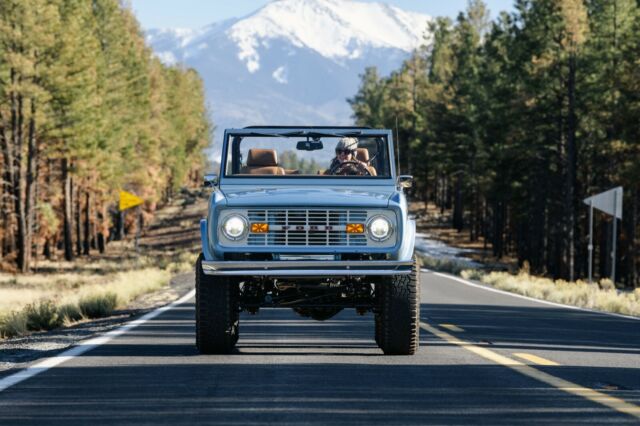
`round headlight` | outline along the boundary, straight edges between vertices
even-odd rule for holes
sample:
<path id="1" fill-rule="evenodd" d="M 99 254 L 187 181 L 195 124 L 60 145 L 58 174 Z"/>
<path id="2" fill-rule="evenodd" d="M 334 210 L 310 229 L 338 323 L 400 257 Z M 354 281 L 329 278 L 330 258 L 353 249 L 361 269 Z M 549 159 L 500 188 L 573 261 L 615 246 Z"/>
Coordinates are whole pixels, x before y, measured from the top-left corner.
<path id="1" fill-rule="evenodd" d="M 224 233 L 226 237 L 232 240 L 237 240 L 243 236 L 247 228 L 247 223 L 243 216 L 237 215 L 230 215 L 224 220 L 222 228 Z"/>
<path id="2" fill-rule="evenodd" d="M 377 241 L 382 241 L 387 239 L 391 234 L 392 226 L 388 219 L 382 216 L 375 217 L 369 222 L 368 227 L 369 234 L 371 238 Z"/>

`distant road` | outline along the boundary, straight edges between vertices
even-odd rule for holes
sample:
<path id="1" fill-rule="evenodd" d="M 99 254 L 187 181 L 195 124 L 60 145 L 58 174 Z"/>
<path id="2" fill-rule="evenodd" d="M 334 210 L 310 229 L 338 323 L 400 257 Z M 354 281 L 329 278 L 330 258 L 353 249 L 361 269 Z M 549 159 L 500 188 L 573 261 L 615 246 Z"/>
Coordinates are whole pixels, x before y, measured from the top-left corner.
<path id="1" fill-rule="evenodd" d="M 208 423 L 231 424 L 506 424 L 638 424 L 640 420 L 640 321 L 550 306 L 465 285 L 454 279 L 426 272 L 422 274 L 422 348 L 414 357 L 384 357 L 373 341 L 373 317 L 344 312 L 328 322 L 317 322 L 299 317 L 289 310 L 264 310 L 257 316 L 243 315 L 237 353 L 227 356 L 200 356 L 193 345 L 194 327 L 193 300 L 167 311 L 107 343 L 0 392 L 0 425 L 136 424 L 187 424 Z"/>

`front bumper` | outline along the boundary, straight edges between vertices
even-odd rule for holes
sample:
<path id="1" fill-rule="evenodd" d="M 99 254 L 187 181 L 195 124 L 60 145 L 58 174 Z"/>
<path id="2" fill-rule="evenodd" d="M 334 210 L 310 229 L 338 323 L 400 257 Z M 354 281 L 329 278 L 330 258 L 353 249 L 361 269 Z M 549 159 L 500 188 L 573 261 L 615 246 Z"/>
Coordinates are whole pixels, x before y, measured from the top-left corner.
<path id="1" fill-rule="evenodd" d="M 293 261 L 202 261 L 203 274 L 210 275 L 239 276 L 301 277 L 359 276 L 409 275 L 412 271 L 413 261 L 382 260 L 364 261 L 297 260 Z"/>

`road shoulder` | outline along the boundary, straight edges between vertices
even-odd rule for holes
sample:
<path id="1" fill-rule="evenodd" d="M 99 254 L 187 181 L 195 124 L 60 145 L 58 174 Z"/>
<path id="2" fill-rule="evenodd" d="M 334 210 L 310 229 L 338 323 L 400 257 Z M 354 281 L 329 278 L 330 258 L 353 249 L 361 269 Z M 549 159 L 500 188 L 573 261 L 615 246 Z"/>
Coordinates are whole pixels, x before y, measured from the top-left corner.
<path id="1" fill-rule="evenodd" d="M 194 283 L 193 273 L 189 272 L 176 275 L 170 281 L 169 286 L 158 291 L 141 296 L 128 305 L 126 309 L 120 310 L 110 317 L 101 319 L 78 323 L 70 327 L 58 329 L 46 332 L 36 332 L 29 335 L 0 341 L 0 378 L 7 376 L 42 359 L 53 356 L 81 342 L 104 334 L 121 326 L 126 323 L 178 299 L 193 289 Z"/>

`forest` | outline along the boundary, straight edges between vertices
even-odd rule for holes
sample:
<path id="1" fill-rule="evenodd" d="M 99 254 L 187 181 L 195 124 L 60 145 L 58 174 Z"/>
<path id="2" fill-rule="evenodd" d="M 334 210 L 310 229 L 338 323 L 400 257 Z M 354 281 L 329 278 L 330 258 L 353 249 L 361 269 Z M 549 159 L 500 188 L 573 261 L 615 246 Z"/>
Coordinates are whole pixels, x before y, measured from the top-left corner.
<path id="1" fill-rule="evenodd" d="M 194 70 L 164 65 L 153 55 L 131 10 L 119 0 L 0 0 L 0 169 L 2 178 L 0 192 L 0 263 L 4 270 L 29 271 L 36 257 L 72 259 L 76 256 L 90 255 L 92 250 L 103 251 L 108 241 L 119 237 L 115 227 L 123 228 L 117 208 L 119 190 L 131 191 L 145 200 L 144 211 L 150 213 L 182 185 L 197 178 L 205 164 L 203 149 L 209 145 L 212 128 L 205 105 L 203 82 Z"/>
<path id="2" fill-rule="evenodd" d="M 491 22 L 486 5 L 481 0 L 473 0 L 454 22 L 447 18 L 437 18 L 430 24 L 428 41 L 388 77 L 379 75 L 375 67 L 365 69 L 358 92 L 349 99 L 357 124 L 396 129 L 399 141 L 399 159 L 402 173 L 413 174 L 416 180 L 413 197 L 434 203 L 443 211 L 450 211 L 453 226 L 473 241 L 483 240 L 496 258 L 512 257 L 536 274 L 567 280 L 586 278 L 589 228 L 588 209 L 582 199 L 617 186 L 624 187 L 623 220 L 618 222 L 616 281 L 628 287 L 640 286 L 638 238 L 640 197 L 640 10 L 637 0 L 516 0 L 513 13 L 501 13 Z M 594 214 L 594 275 L 604 277 L 610 276 L 613 224 L 610 215 Z"/>

